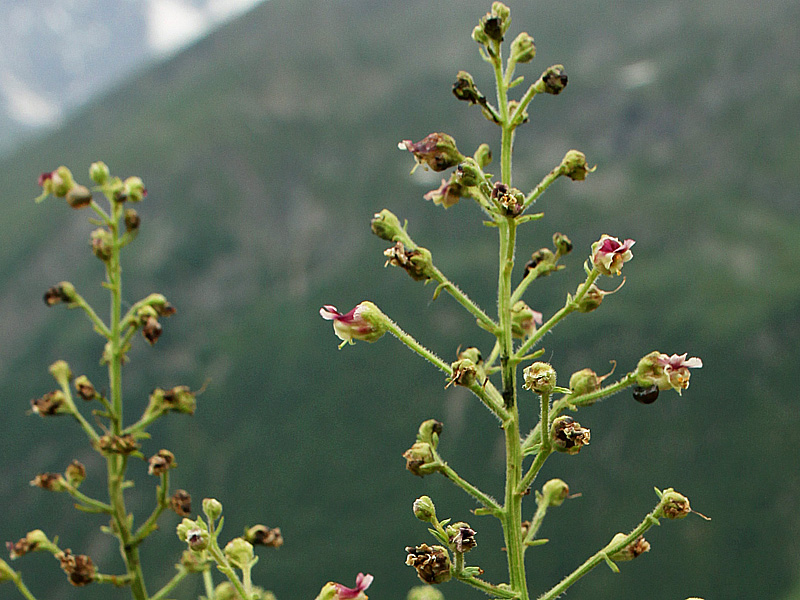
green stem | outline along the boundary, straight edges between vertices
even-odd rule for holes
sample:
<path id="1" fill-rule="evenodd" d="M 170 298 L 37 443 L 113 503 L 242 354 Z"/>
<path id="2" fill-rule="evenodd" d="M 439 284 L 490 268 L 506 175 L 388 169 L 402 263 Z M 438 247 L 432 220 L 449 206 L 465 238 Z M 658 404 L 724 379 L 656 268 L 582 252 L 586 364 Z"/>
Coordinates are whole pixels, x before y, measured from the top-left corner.
<path id="1" fill-rule="evenodd" d="M 21 573 L 15 571 L 15 575 L 12 580 L 19 591 L 23 597 L 27 600 L 36 600 L 35 596 L 32 594 L 25 584 L 22 579 Z"/>
<path id="2" fill-rule="evenodd" d="M 86 507 L 92 508 L 92 512 L 100 512 L 110 514 L 112 514 L 113 510 L 109 504 L 100 501 L 87 496 L 71 485 L 66 484 L 65 489 L 71 496 L 80 502 Z"/>
<path id="3" fill-rule="evenodd" d="M 130 574 L 122 575 L 111 575 L 95 573 L 93 580 L 93 582 L 100 584 L 110 584 L 119 587 L 128 586 L 131 582 L 132 578 Z"/>
<path id="4" fill-rule="evenodd" d="M 500 514 L 503 510 L 496 501 L 473 485 L 461 477 L 445 462 L 441 458 L 437 452 L 433 450 L 434 459 L 441 464 L 441 473 L 462 489 L 477 500 L 494 514 Z"/>
<path id="5" fill-rule="evenodd" d="M 420 355 L 449 376 L 452 376 L 452 368 L 440 358 L 418 342 L 410 335 L 404 331 L 393 321 L 387 318 L 387 330 L 410 349 Z"/>
<path id="6" fill-rule="evenodd" d="M 131 546 L 137 546 L 151 533 L 157 529 L 157 521 L 163 511 L 169 507 L 169 470 L 160 475 L 161 481 L 157 491 L 157 502 L 156 506 L 148 518 L 137 530 L 130 542 Z"/>
<path id="7" fill-rule="evenodd" d="M 578 304 L 588 291 L 591 286 L 600 274 L 596 269 L 593 269 L 587 277 L 576 296 L 572 299 L 568 299 L 564 306 L 558 311 L 546 322 L 529 338 L 520 347 L 517 351 L 517 356 L 522 356 L 532 347 L 549 331 L 565 317 L 569 314 L 577 310 Z"/>
<path id="8" fill-rule="evenodd" d="M 111 331 L 84 298 L 76 292 L 74 300 L 69 304 L 69 308 L 73 308 L 77 307 L 82 309 L 93 324 L 96 331 L 101 335 L 107 339 L 111 339 Z"/>
<path id="9" fill-rule="evenodd" d="M 517 492 L 520 482 L 523 456 L 521 450 L 520 441 L 518 408 L 515 403 L 510 409 L 512 415 L 510 419 L 504 423 L 504 428 L 506 443 L 506 481 L 504 510 L 501 519 L 508 562 L 510 585 L 516 596 L 522 600 L 528 600 L 528 594 L 524 561 L 524 548 L 521 524 L 522 520 L 522 495 Z"/>
<path id="10" fill-rule="evenodd" d="M 610 543 L 590 557 L 579 567 L 546 593 L 540 596 L 538 600 L 553 600 L 565 592 L 568 588 L 601 563 L 610 561 L 610 556 L 623 549 L 634 541 L 651 527 L 660 524 L 656 515 L 660 511 L 662 506 L 660 502 L 644 519 L 637 527 L 622 540 L 616 543 Z"/>
<path id="11" fill-rule="evenodd" d="M 215 588 L 212 575 L 210 569 L 206 568 L 203 572 L 203 580 L 206 597 L 207 600 L 216 600 Z"/>
<path id="12" fill-rule="evenodd" d="M 434 297 L 435 298 L 440 289 L 444 289 L 479 321 L 486 330 L 493 331 L 497 328 L 497 324 L 469 298 L 438 269 L 434 265 L 433 270 L 433 279 L 440 284 Z"/>
<path id="13" fill-rule="evenodd" d="M 150 600 L 162 600 L 190 573 L 185 567 L 179 565 L 178 571 L 165 585 L 152 596 Z M 208 597 L 212 600 L 214 598 Z M 205 573 L 209 571 L 204 571 Z"/>
<path id="14" fill-rule="evenodd" d="M 530 193 L 524 200 L 523 207 L 526 208 L 536 201 L 537 198 L 559 177 L 563 174 L 562 166 L 560 164 L 559 166 L 550 171 Z"/>
<path id="15" fill-rule="evenodd" d="M 459 574 L 455 574 L 455 578 L 460 581 L 483 591 L 491 597 L 509 599 L 520 598 L 519 594 L 489 583 L 476 577 L 471 577 Z"/>
<path id="16" fill-rule="evenodd" d="M 533 541 L 540 528 L 547 511 L 548 505 L 546 500 L 542 499 L 539 503 L 536 511 L 527 532 L 523 541 L 525 551 Z"/>
<path id="17" fill-rule="evenodd" d="M 245 599 L 249 597 L 242 583 L 239 579 L 235 571 L 230 565 L 215 540 L 207 547 L 209 552 L 217 564 L 218 568 L 228 579 L 234 587 L 241 598 Z"/>

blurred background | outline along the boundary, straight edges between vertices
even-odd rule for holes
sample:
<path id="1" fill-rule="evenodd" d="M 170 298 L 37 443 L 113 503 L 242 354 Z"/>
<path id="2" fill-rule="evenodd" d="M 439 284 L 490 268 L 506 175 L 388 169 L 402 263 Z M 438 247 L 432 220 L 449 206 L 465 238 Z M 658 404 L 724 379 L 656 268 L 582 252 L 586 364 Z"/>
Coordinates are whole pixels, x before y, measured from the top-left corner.
<path id="1" fill-rule="evenodd" d="M 411 476 L 401 457 L 425 418 L 444 421 L 440 452 L 460 474 L 494 496 L 502 496 L 503 438 L 492 416 L 463 389 L 444 388 L 444 377 L 392 339 L 343 348 L 317 312 L 322 303 L 348 310 L 368 298 L 448 362 L 460 345 L 477 345 L 488 355 L 492 341 L 456 303 L 383 264 L 385 243 L 370 234 L 369 220 L 384 207 L 396 213 L 444 272 L 490 313 L 495 299 L 496 239 L 467 201 L 445 211 L 421 199 L 441 176 L 411 169 L 413 161 L 396 143 L 440 130 L 452 134 L 465 154 L 486 140 L 497 151 L 497 129 L 450 92 L 457 70 L 468 70 L 486 95 L 493 96 L 491 75 L 469 35 L 490 1 L 344 0 L 45 2 L 4 3 L 0 8 L 6 27 L 0 45 L 0 396 L 4 417 L 0 422 L 0 540 L 16 540 L 35 527 L 59 536 L 61 546 L 91 555 L 104 573 L 121 571 L 114 542 L 99 531 L 103 519 L 73 511 L 69 499 L 27 485 L 37 472 L 62 471 L 74 457 L 87 465 L 86 494 L 104 495 L 105 468 L 72 421 L 32 416 L 28 401 L 54 388 L 46 367 L 62 357 L 102 388 L 101 343 L 78 312 L 46 307 L 40 299 L 47 287 L 68 279 L 105 315 L 102 265 L 89 253 L 87 216 L 52 198 L 35 206 L 37 175 L 65 163 L 84 184 L 90 162 L 103 159 L 117 176 L 140 175 L 148 187 L 140 235 L 124 256 L 126 304 L 159 290 L 178 308 L 155 348 L 138 339 L 123 377 L 128 421 L 139 417 L 152 387 L 207 386 L 194 417 L 171 415 L 154 426 L 144 454 L 166 447 L 177 455 L 173 486 L 223 501 L 229 537 L 256 522 L 283 529 L 284 547 L 262 553 L 255 580 L 282 599 L 313 598 L 328 579 L 351 585 L 359 570 L 376 575 L 370 597 L 399 600 L 419 581 L 405 562 L 404 547 L 432 540 L 410 511 L 414 498 L 429 493 L 441 516 L 468 521 L 478 532 L 478 548 L 468 556 L 493 582 L 506 580 L 501 531 L 494 520 L 469 514 L 475 503 L 442 478 Z M 651 350 L 703 357 L 684 396 L 664 392 L 653 406 L 638 405 L 626 392 L 579 413 L 578 420 L 592 430 L 592 444 L 577 457 L 553 456 L 538 481 L 561 476 L 581 496 L 550 512 L 540 533 L 551 542 L 528 553 L 531 594 L 543 593 L 620 531 L 629 531 L 656 502 L 652 486 L 677 488 L 711 521 L 693 517 L 650 530 L 651 551 L 614 574 L 603 566 L 572 587 L 570 598 L 800 598 L 800 546 L 797 367 L 800 356 L 800 177 L 796 159 L 800 142 L 800 5 L 794 0 L 577 1 L 512 3 L 511 38 L 526 30 L 537 40 L 537 58 L 517 71 L 531 83 L 548 65 L 562 63 L 571 79 L 563 94 L 536 98 L 516 139 L 514 185 L 529 191 L 572 147 L 583 151 L 598 170 L 583 182 L 559 181 L 537 202 L 546 218 L 520 231 L 519 264 L 561 230 L 576 244 L 566 269 L 533 285 L 525 300 L 549 317 L 583 279 L 582 263 L 600 233 L 637 240 L 625 287 L 591 315 L 571 315 L 543 344 L 563 386 L 578 368 L 626 373 Z M 39 599 L 127 597 L 127 590 L 70 587 L 52 557 L 34 554 L 15 562 Z M 168 580 L 181 551 L 172 514 L 142 548 L 151 593 Z M 134 463 L 129 505 L 139 520 L 149 513 L 156 491 L 143 463 Z M 453 582 L 441 588 L 449 600 L 482 595 Z M 174 592 L 180 600 L 198 597 L 197 580 Z M 538 410 L 522 398 L 530 427 Z"/>

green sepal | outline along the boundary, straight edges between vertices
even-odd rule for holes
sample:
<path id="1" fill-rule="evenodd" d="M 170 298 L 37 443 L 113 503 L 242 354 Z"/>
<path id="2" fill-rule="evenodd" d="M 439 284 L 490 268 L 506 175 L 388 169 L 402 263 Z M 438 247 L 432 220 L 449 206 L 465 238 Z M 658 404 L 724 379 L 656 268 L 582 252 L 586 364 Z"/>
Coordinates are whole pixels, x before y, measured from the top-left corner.
<path id="1" fill-rule="evenodd" d="M 75 503 L 74 508 L 79 511 L 86 513 L 94 514 L 107 513 L 102 508 L 92 507 L 77 503 Z"/>
<path id="2" fill-rule="evenodd" d="M 549 542 L 549 539 L 545 538 L 539 538 L 541 539 L 537 539 L 526 542 L 526 545 L 530 547 L 539 546 L 543 545 Z"/>
<path id="3" fill-rule="evenodd" d="M 520 84 L 524 81 L 524 76 L 520 76 L 508 84 L 508 89 L 515 87 Z"/>
<path id="4" fill-rule="evenodd" d="M 447 288 L 447 284 L 445 283 L 440 283 L 436 288 L 433 294 L 432 300 L 434 300 L 435 301 L 438 297 L 442 290 Z"/>
<path id="5" fill-rule="evenodd" d="M 446 547 L 450 545 L 449 539 L 440 532 L 432 528 L 427 529 L 438 541 L 442 542 Z"/>
<path id="6" fill-rule="evenodd" d="M 480 576 L 483 572 L 482 568 L 475 566 L 468 566 L 463 569 L 460 574 L 462 576 L 473 578 Z"/>
<path id="7" fill-rule="evenodd" d="M 498 223 L 494 221 L 482 221 L 483 225 L 489 227 L 498 227 Z"/>
<path id="8" fill-rule="evenodd" d="M 611 570 L 615 573 L 620 573 L 620 571 L 617 565 L 609 558 L 607 554 L 603 553 L 603 558 Z"/>
<path id="9" fill-rule="evenodd" d="M 517 216 L 516 220 L 518 224 L 522 224 L 527 222 L 541 219 L 544 215 L 544 212 L 537 213 L 518 217 Z"/>

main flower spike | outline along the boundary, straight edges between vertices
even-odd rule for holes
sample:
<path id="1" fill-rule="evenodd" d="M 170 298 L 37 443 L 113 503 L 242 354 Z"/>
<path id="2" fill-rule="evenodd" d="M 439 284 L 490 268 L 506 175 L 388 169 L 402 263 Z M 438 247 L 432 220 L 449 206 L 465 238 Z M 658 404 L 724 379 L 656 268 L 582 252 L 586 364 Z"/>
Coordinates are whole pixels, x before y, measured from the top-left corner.
<path id="1" fill-rule="evenodd" d="M 376 305 L 368 301 L 363 301 L 346 314 L 340 313 L 336 307 L 331 305 L 326 305 L 319 311 L 322 318 L 333 321 L 334 330 L 338 338 L 344 341 L 339 346 L 340 349 L 346 344 L 354 344 L 354 340 L 360 340 L 371 342 L 378 340 L 387 331 L 386 324 L 387 318 Z"/>

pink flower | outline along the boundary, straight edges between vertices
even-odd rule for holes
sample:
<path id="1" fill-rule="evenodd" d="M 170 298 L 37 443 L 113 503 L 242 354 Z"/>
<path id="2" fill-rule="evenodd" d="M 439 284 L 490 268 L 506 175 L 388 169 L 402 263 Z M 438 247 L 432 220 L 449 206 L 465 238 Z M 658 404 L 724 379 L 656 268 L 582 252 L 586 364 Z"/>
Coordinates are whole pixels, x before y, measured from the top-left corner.
<path id="1" fill-rule="evenodd" d="M 592 244 L 592 253 L 591 258 L 594 265 L 602 274 L 610 276 L 615 274 L 619 276 L 623 264 L 633 258 L 631 248 L 636 242 L 631 239 L 627 239 L 623 243 L 617 238 L 603 234 L 600 240 Z"/>
<path id="2" fill-rule="evenodd" d="M 366 598 L 366 595 L 362 593 L 370 586 L 374 578 L 372 575 L 368 574 L 359 573 L 356 579 L 356 588 L 349 588 L 341 584 L 335 583 L 338 600 L 347 600 L 362 597 Z"/>
<path id="3" fill-rule="evenodd" d="M 462 162 L 465 158 L 458 150 L 454 139 L 446 133 L 431 133 L 422 140 L 414 143 L 410 140 L 402 140 L 397 146 L 402 150 L 408 150 L 414 155 L 417 165 L 422 165 L 437 172 L 443 171 Z"/>
<path id="4" fill-rule="evenodd" d="M 697 357 L 687 358 L 687 353 L 680 355 L 674 354 L 670 356 L 661 353 L 658 358 L 658 362 L 664 369 L 664 373 L 670 386 L 680 394 L 682 390 L 688 388 L 690 375 L 689 368 L 701 368 L 703 365 L 701 359 Z"/>
<path id="5" fill-rule="evenodd" d="M 376 305 L 368 301 L 363 301 L 346 314 L 340 313 L 336 307 L 331 305 L 325 305 L 319 312 L 323 319 L 332 320 L 335 333 L 342 341 L 340 348 L 348 343 L 353 344 L 355 339 L 369 342 L 373 342 L 380 338 L 386 331 L 387 318 Z"/>

